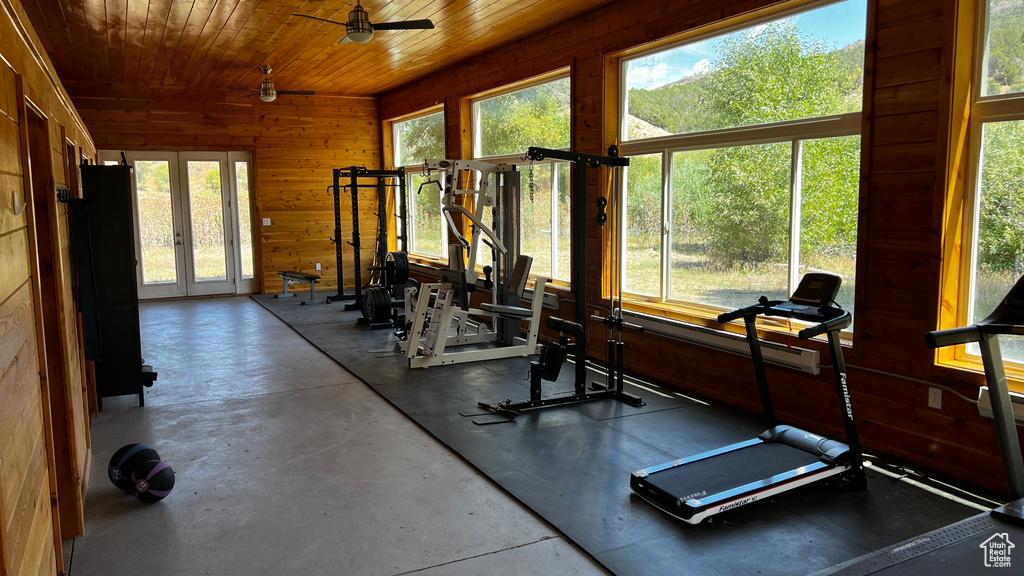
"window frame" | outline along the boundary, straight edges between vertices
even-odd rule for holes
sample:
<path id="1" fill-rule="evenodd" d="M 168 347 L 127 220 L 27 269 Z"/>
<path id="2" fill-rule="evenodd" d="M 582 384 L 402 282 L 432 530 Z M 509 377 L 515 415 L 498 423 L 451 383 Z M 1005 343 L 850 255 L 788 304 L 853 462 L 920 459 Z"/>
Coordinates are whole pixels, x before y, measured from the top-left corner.
<path id="1" fill-rule="evenodd" d="M 961 254 L 951 262 L 944 260 L 943 283 L 956 283 L 952 295 L 956 299 L 952 311 L 940 307 L 938 321 L 939 329 L 973 324 L 975 283 L 979 252 L 978 248 L 983 150 L 982 134 L 986 124 L 1013 121 L 1024 121 L 1024 92 L 992 95 L 982 95 L 983 86 L 987 81 L 988 59 L 987 47 L 990 0 L 981 0 L 967 17 L 974 19 L 970 25 L 974 34 L 968 41 L 957 45 L 956 49 L 972 51 L 970 72 L 964 76 L 969 78 L 970 88 L 967 105 L 967 144 L 965 151 L 966 171 L 961 198 L 955 199 L 958 192 L 951 185 L 946 192 L 961 204 L 960 229 L 952 238 L 945 238 L 943 244 L 952 244 Z M 969 352 L 966 344 L 936 350 L 936 365 L 943 368 L 980 373 L 984 371 L 981 355 Z M 1024 361 L 1003 358 L 1010 391 L 1024 392 Z M 947 175 L 951 182 L 956 182 L 955 175 Z M 949 248 L 944 248 L 944 253 L 949 253 Z"/>
<path id="2" fill-rule="evenodd" d="M 614 56 L 609 68 L 617 75 L 615 96 L 618 109 L 613 134 L 624 157 L 661 153 L 661 226 L 659 296 L 652 296 L 623 292 L 623 307 L 631 310 L 704 326 L 723 328 L 715 320 L 723 308 L 708 304 L 670 299 L 668 281 L 671 271 L 666 269 L 669 256 L 670 229 L 672 154 L 682 152 L 727 147 L 788 142 L 792 143 L 790 190 L 790 240 L 788 274 L 788 290 L 791 294 L 799 281 L 798 267 L 792 266 L 793 245 L 800 242 L 791 232 L 800 212 L 792 209 L 793 202 L 799 200 L 799 195 L 794 193 L 794 187 L 798 187 L 800 156 L 796 153 L 804 140 L 850 136 L 863 136 L 863 101 L 860 111 L 803 119 L 668 135 L 645 139 L 627 140 L 628 104 L 627 66 L 631 61 L 711 38 L 829 6 L 844 0 L 825 0 L 818 2 L 804 2 L 737 18 L 684 35 L 658 41 L 649 46 L 626 50 Z M 619 240 L 619 254 L 612 255 L 619 283 L 625 282 L 625 242 Z M 766 319 L 763 327 L 787 333 L 791 331 L 788 322 Z M 625 207 L 618 211 L 618 234 L 625 234 Z M 625 173 L 619 176 L 618 186 L 625 194 L 627 177 Z M 852 333 L 848 330 L 841 335 L 844 344 L 852 344 Z M 726 326 L 727 331 L 741 331 L 734 326 Z M 863 163 L 863 138 L 860 155 Z"/>
<path id="3" fill-rule="evenodd" d="M 464 99 L 470 122 L 469 150 L 471 159 L 496 164 L 516 164 L 522 175 L 522 191 L 527 192 L 529 184 L 529 169 L 539 165 L 549 165 L 552 177 L 551 203 L 549 211 L 553 223 L 551 233 L 552 242 L 550 246 L 551 272 L 548 276 L 549 285 L 566 288 L 570 285 L 572 263 L 562 279 L 555 274 L 560 271 L 558 264 L 558 226 L 564 225 L 558 218 L 558 193 L 557 174 L 558 166 L 567 162 L 552 159 L 536 162 L 525 161 L 526 150 L 503 155 L 489 156 L 479 155 L 482 147 L 480 125 L 480 112 L 477 104 L 483 101 L 557 81 L 567 79 L 570 85 L 570 101 L 572 92 L 572 80 L 571 67 L 564 67 L 525 80 L 504 85 L 494 89 L 472 95 Z M 570 107 L 569 146 L 558 150 L 570 150 L 572 135 L 572 111 Z M 570 193 L 568 212 L 571 216 L 572 197 Z M 531 272 L 530 277 L 535 279 L 538 275 Z M 570 217 L 568 225 L 572 225 Z"/>
<path id="4" fill-rule="evenodd" d="M 412 248 L 415 231 L 412 219 L 413 198 L 417 191 L 413 184 L 413 177 L 427 175 L 423 164 L 399 165 L 400 147 L 396 141 L 398 133 L 396 125 L 409 121 L 440 113 L 443 129 L 446 125 L 447 116 L 444 104 L 438 104 L 406 114 L 383 121 L 386 160 L 391 170 L 404 168 L 406 177 L 406 196 L 405 200 L 407 219 L 407 233 L 406 244 L 410 261 L 427 265 L 447 265 L 447 258 L 444 254 L 444 247 L 447 243 L 449 233 L 445 219 L 438 213 L 441 227 L 442 249 L 440 255 L 426 254 L 413 252 Z M 392 204 L 395 214 L 389 215 L 389 221 L 394 228 L 388 232 L 398 231 L 397 198 L 398 191 L 396 188 L 396 199 Z M 397 250 L 397 236 L 393 233 L 389 233 L 389 250 Z M 444 190 L 438 190 L 439 200 Z M 446 149 L 442 159 L 447 157 Z"/>

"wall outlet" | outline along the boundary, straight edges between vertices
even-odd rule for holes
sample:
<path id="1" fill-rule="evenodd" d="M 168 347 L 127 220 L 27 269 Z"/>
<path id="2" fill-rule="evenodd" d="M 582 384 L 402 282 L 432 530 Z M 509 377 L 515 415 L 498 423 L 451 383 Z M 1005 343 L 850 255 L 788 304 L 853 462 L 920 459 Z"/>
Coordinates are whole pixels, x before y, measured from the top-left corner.
<path id="1" fill-rule="evenodd" d="M 317 262 L 316 264 L 315 262 L 315 269 L 318 271 L 322 270 L 321 269 L 321 263 Z"/>
<path id="2" fill-rule="evenodd" d="M 936 409 L 941 409 L 942 397 L 942 390 L 938 388 L 929 388 L 928 401 L 928 407 Z"/>
<path id="3" fill-rule="evenodd" d="M 263 226 L 270 226 L 271 224 L 271 219 L 269 218 L 263 218 L 262 220 Z"/>

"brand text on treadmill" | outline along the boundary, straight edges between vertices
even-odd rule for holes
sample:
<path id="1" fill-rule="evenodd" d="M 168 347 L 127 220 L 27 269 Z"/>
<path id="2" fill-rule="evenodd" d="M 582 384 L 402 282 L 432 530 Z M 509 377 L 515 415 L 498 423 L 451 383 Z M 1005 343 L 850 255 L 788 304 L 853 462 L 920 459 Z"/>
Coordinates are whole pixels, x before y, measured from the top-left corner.
<path id="1" fill-rule="evenodd" d="M 1008 539 L 1008 533 L 997 533 L 979 545 L 984 550 L 984 566 L 995 568 L 1007 568 L 1011 567 L 1011 555 L 1012 549 L 1016 546 Z"/>
<path id="2" fill-rule="evenodd" d="M 745 505 L 754 501 L 757 499 L 757 496 L 751 496 L 753 497 L 746 498 L 730 503 L 721 506 L 719 511 L 722 512 Z"/>

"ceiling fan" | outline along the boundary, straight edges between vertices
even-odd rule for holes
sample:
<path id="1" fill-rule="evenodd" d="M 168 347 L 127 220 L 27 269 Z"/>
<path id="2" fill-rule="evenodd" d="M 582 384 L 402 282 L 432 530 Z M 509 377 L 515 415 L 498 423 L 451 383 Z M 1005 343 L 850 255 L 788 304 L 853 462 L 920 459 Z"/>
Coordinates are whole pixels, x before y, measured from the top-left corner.
<path id="1" fill-rule="evenodd" d="M 365 43 L 372 39 L 374 31 L 426 29 L 433 29 L 434 25 L 429 19 L 401 21 L 397 22 L 370 23 L 368 12 L 361 5 L 359 0 L 357 0 L 357 6 L 349 13 L 347 22 L 338 22 L 331 20 L 303 14 L 293 14 L 293 15 L 339 25 L 345 25 L 347 32 L 346 36 L 339 41 L 339 43 L 348 42 Z"/>
<path id="2" fill-rule="evenodd" d="M 271 102 L 275 100 L 279 94 L 310 95 L 315 95 L 315 91 L 311 90 L 276 90 L 269 78 L 269 74 L 273 69 L 269 66 L 264 66 L 259 69 L 265 74 L 264 80 L 262 81 L 258 90 L 260 99 L 266 102 Z"/>

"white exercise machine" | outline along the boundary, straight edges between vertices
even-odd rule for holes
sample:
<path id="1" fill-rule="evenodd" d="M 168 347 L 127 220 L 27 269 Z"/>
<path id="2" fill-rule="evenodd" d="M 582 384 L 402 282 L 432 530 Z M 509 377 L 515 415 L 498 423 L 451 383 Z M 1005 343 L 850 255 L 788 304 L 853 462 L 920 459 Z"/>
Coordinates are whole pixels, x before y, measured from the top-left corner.
<path id="1" fill-rule="evenodd" d="M 449 246 L 449 266 L 441 271 L 441 281 L 406 290 L 406 317 L 410 323 L 405 341 L 401 344 L 412 368 L 417 368 L 530 355 L 538 353 L 537 340 L 546 279 L 535 280 L 533 300 L 529 308 L 522 305 L 533 258 L 521 255 L 512 260 L 518 252 L 518 222 L 520 191 L 520 174 L 513 165 L 501 165 L 469 160 L 427 160 L 428 182 L 443 187 L 442 214 L 458 243 Z M 490 292 L 490 301 L 472 307 L 470 299 L 480 280 L 476 267 L 482 243 L 490 250 L 490 264 L 482 267 L 484 289 Z M 468 223 L 472 232 L 467 239 L 455 216 Z M 440 177 L 434 181 L 428 177 L 432 171 L 438 171 Z M 521 337 L 523 320 L 527 322 L 526 337 Z M 489 225 L 485 220 L 489 213 L 492 217 Z"/>

